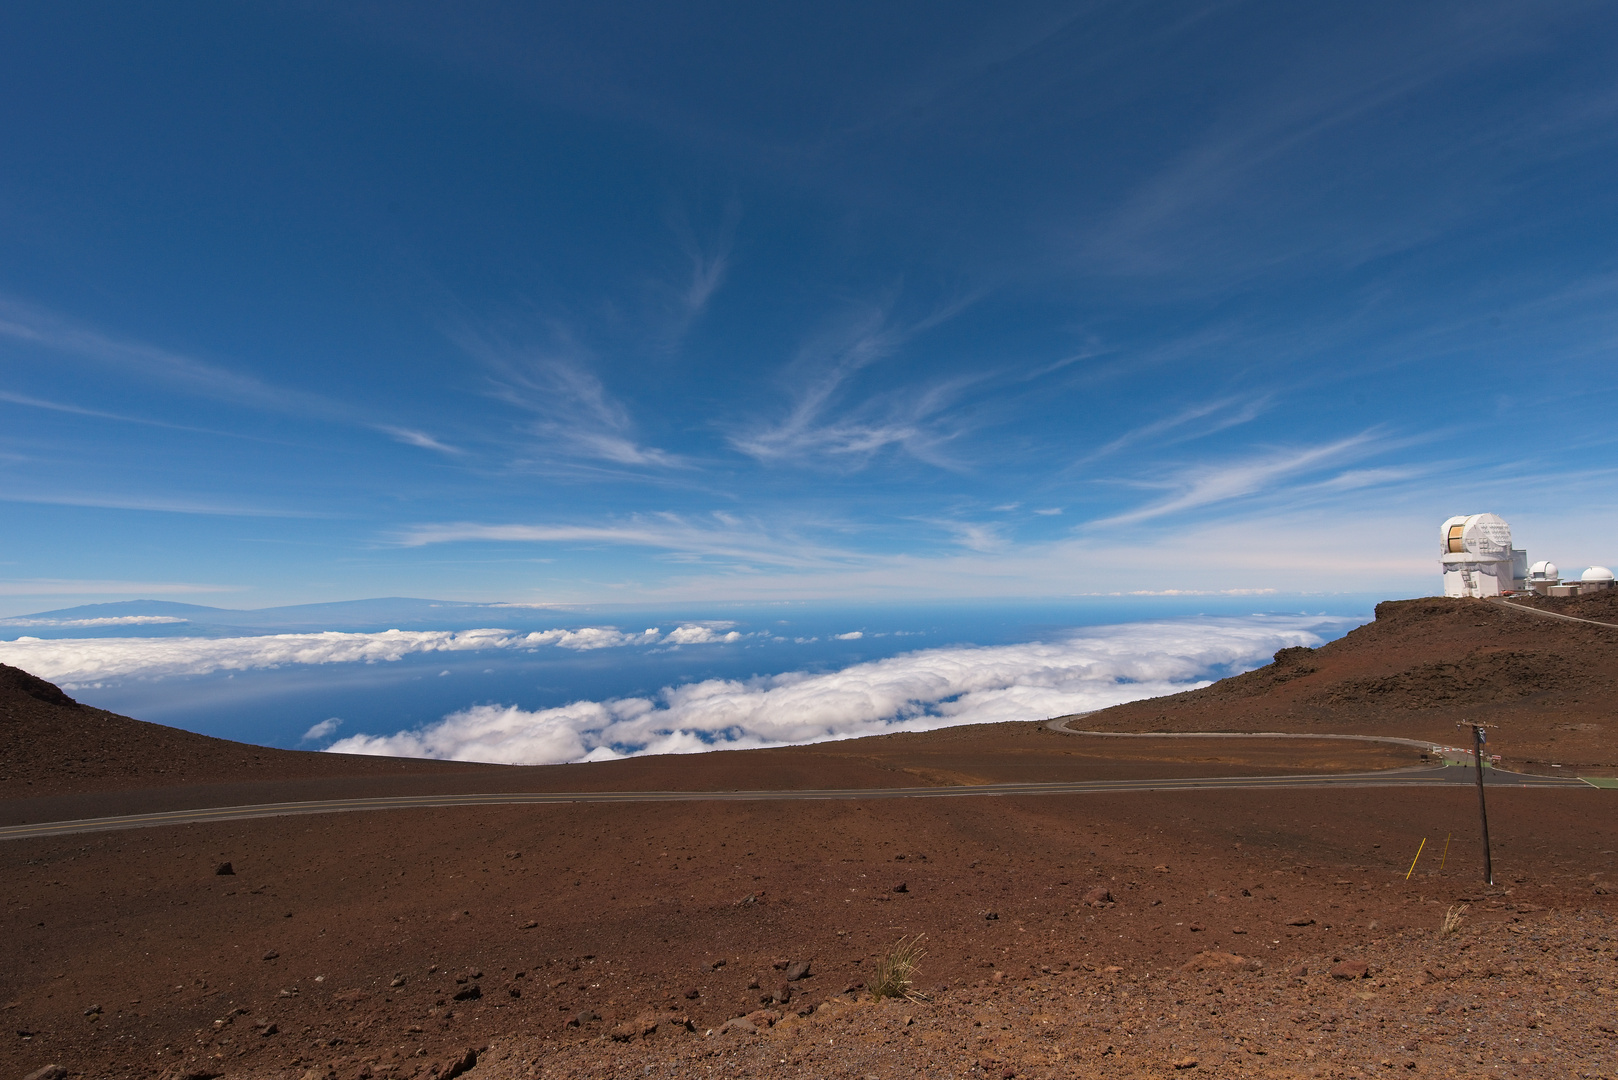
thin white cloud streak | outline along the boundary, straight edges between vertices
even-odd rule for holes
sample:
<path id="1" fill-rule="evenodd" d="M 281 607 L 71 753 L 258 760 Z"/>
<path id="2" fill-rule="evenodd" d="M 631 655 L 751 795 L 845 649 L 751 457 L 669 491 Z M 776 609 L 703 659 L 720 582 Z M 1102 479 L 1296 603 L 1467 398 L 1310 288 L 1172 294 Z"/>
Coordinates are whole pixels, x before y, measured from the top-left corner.
<path id="1" fill-rule="evenodd" d="M 43 493 L 12 491 L 0 491 L 0 502 L 99 508 L 208 516 L 282 518 L 317 518 L 325 515 L 313 512 L 181 499 L 151 498 L 55 492 Z"/>
<path id="2" fill-rule="evenodd" d="M 1361 434 L 1322 445 L 1278 451 L 1243 461 L 1212 466 L 1198 465 L 1183 470 L 1162 485 L 1178 489 L 1174 495 L 1143 507 L 1092 522 L 1094 527 L 1104 527 L 1131 524 L 1256 495 L 1271 490 L 1281 481 L 1365 455 L 1374 445 L 1371 434 Z"/>
<path id="3" fill-rule="evenodd" d="M 1251 421 L 1262 413 L 1269 399 L 1246 401 L 1234 398 L 1227 398 L 1184 409 L 1177 413 L 1129 431 L 1078 459 L 1071 467 L 1079 467 L 1112 455 L 1128 447 L 1144 441 L 1151 441 L 1155 446 L 1170 445 L 1205 436 Z M 1227 413 L 1211 424 L 1200 426 L 1196 431 L 1187 433 L 1181 430 L 1199 421 L 1221 413 Z M 1158 438 L 1171 432 L 1183 432 L 1175 438 L 1163 441 Z"/>
<path id="4" fill-rule="evenodd" d="M 851 552 L 806 542 L 794 537 L 747 527 L 729 518 L 716 516 L 715 524 L 695 523 L 669 513 L 633 518 L 629 524 L 601 526 L 574 525 L 451 523 L 417 525 L 402 532 L 396 542 L 407 547 L 470 541 L 598 544 L 653 548 L 684 556 L 734 560 L 749 564 L 804 568 L 859 561 L 862 557 Z"/>
<path id="5" fill-rule="evenodd" d="M 111 626 L 182 624 L 190 621 L 184 618 L 172 616 L 118 616 L 110 617 L 72 619 L 0 618 L 0 626 L 33 627 L 88 628 Z"/>
<path id="6" fill-rule="evenodd" d="M 965 387 L 982 376 L 943 381 L 921 388 L 909 387 L 848 407 L 834 408 L 848 385 L 862 370 L 886 359 L 918 335 L 951 319 L 971 303 L 963 301 L 944 307 L 911 326 L 894 326 L 886 306 L 869 306 L 820 339 L 805 346 L 791 370 L 808 373 L 796 390 L 795 399 L 786 416 L 774 424 L 761 424 L 730 434 L 728 441 L 737 450 L 763 463 L 805 463 L 820 460 L 858 467 L 887 447 L 897 446 L 919 460 L 946 467 L 954 467 L 942 448 L 959 434 L 942 427 L 938 420 Z"/>
<path id="7" fill-rule="evenodd" d="M 1274 272 L 1298 259 L 1332 257 L 1352 263 L 1426 242 L 1449 221 L 1462 214 L 1448 185 L 1443 199 L 1421 197 L 1420 184 L 1411 184 L 1411 207 L 1387 207 L 1376 224 L 1353 218 L 1355 228 L 1283 230 L 1285 239 L 1273 242 L 1253 223 L 1281 221 L 1288 212 L 1308 212 L 1307 200 L 1318 195 L 1319 184 L 1299 183 L 1293 170 L 1326 160 L 1342 171 L 1375 167 L 1343 132 L 1371 115 L 1397 107 L 1412 96 L 1529 46 L 1528 7 L 1495 3 L 1467 7 L 1459 17 L 1446 10 L 1414 7 L 1399 32 L 1333 38 L 1329 49 L 1297 54 L 1272 77 L 1255 84 L 1250 97 L 1227 107 L 1199 141 L 1137 191 L 1096 233 L 1087 252 L 1115 269 L 1149 274 L 1208 259 L 1218 260 L 1226 288 L 1253 273 Z"/>
<path id="8" fill-rule="evenodd" d="M 610 759 L 629 755 L 696 752 L 818 742 L 899 730 L 912 731 L 974 723 L 1034 720 L 1184 690 L 1232 667 L 1256 666 L 1281 647 L 1320 644 L 1322 630 L 1341 627 L 1345 620 L 1272 618 L 1264 619 L 1204 619 L 1098 628 L 1047 643 L 928 650 L 860 664 L 826 675 L 795 672 L 746 680 L 711 680 L 663 689 L 657 697 L 578 702 L 533 712 L 513 706 L 481 705 L 451 714 L 430 727 L 382 736 L 361 734 L 342 739 L 327 749 L 332 752 L 531 764 Z"/>
<path id="9" fill-rule="evenodd" d="M 462 631 L 390 631 L 371 633 L 329 632 L 226 638 L 125 638 L 44 640 L 25 636 L 0 643 L 0 661 L 69 687 L 117 679 L 156 679 L 301 665 L 396 662 L 411 654 L 475 652 L 493 650 L 534 650 L 544 646 L 583 651 L 639 645 L 683 646 L 737 641 L 742 635 L 699 624 L 685 624 L 666 634 L 653 627 L 641 633 L 626 633 L 610 627 L 588 627 L 575 630 L 556 629 L 526 633 L 491 628 Z"/>
<path id="10" fill-rule="evenodd" d="M 100 419 L 170 430 L 222 437 L 263 441 L 255 437 L 233 432 L 202 428 L 84 407 L 67 403 L 53 401 L 7 391 L 0 391 L 0 401 L 36 409 L 95 419 Z"/>
<path id="11" fill-rule="evenodd" d="M 709 245 L 699 240 L 688 219 L 683 213 L 671 215 L 670 225 L 689 264 L 690 276 L 679 298 L 684 316 L 680 330 L 705 309 L 727 274 L 736 231 L 741 215 L 741 205 L 733 199 L 727 202 L 719 229 Z"/>
<path id="12" fill-rule="evenodd" d="M 416 430 L 385 425 L 377 425 L 376 429 L 390 436 L 400 443 L 453 456 L 462 456 L 467 452 L 460 448 L 446 444 L 427 434 Z"/>
<path id="13" fill-rule="evenodd" d="M 332 419 L 347 416 L 346 410 L 318 395 L 274 387 L 254 377 L 144 343 L 117 339 L 16 299 L 0 296 L 0 337 L 114 366 L 131 373 L 176 385 L 192 393 L 284 413 Z"/>
<path id="14" fill-rule="evenodd" d="M 545 441 L 534 449 L 546 455 L 571 455 L 631 468 L 686 469 L 690 464 L 675 454 L 640 443 L 635 437 L 635 425 L 626 407 L 609 393 L 602 381 L 571 353 L 579 351 L 561 330 L 555 331 L 563 340 L 560 348 L 524 347 L 507 342 L 488 331 L 460 328 L 449 333 L 452 342 L 492 371 L 492 396 L 532 416 L 528 431 Z"/>

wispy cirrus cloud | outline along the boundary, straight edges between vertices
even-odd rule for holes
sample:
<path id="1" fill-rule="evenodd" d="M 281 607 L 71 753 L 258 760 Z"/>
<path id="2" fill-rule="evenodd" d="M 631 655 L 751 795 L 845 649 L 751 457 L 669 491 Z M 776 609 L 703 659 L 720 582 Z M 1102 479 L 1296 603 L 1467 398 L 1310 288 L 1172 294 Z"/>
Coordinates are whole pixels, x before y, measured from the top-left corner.
<path id="1" fill-rule="evenodd" d="M 161 382 L 192 394 L 277 412 L 328 419 L 348 419 L 350 410 L 318 394 L 275 386 L 256 377 L 144 342 L 112 336 L 18 299 L 0 296 L 0 338 L 109 365 L 135 377 Z"/>
<path id="2" fill-rule="evenodd" d="M 0 339 L 86 360 L 112 368 L 136 380 L 159 383 L 184 393 L 276 414 L 371 428 L 400 442 L 450 454 L 461 454 L 460 450 L 413 429 L 366 421 L 361 411 L 317 393 L 278 386 L 253 375 L 141 341 L 112 335 L 17 298 L 0 295 Z M 87 407 L 9 391 L 0 391 L 0 401 L 61 413 L 223 437 L 267 441 L 264 437 L 228 430 L 212 429 Z"/>
<path id="3" fill-rule="evenodd" d="M 572 457 L 623 467 L 666 470 L 690 467 L 681 456 L 639 441 L 630 411 L 581 360 L 582 350 L 561 327 L 551 327 L 556 343 L 546 347 L 517 344 L 488 329 L 459 328 L 449 333 L 454 343 L 489 368 L 492 395 L 532 418 L 523 426 L 529 438 L 522 450 L 545 458 Z"/>
<path id="4" fill-rule="evenodd" d="M 1170 445 L 1209 435 L 1252 421 L 1262 414 L 1269 403 L 1269 398 L 1249 398 L 1226 397 L 1190 406 L 1170 415 L 1137 427 L 1113 439 L 1075 461 L 1071 467 L 1077 468 L 1114 455 L 1135 445 L 1146 443 L 1156 446 Z"/>
<path id="5" fill-rule="evenodd" d="M 432 436 L 417 430 L 387 425 L 376 425 L 378 430 L 391 436 L 400 443 L 457 457 L 466 455 L 466 450 L 442 442 Z"/>
<path id="6" fill-rule="evenodd" d="M 677 290 L 678 305 L 682 315 L 678 329 L 682 332 L 691 320 L 703 312 L 723 282 L 729 269 L 736 231 L 741 217 L 741 205 L 732 198 L 726 203 L 720 225 L 707 240 L 700 238 L 683 211 L 670 214 L 670 225 L 688 266 L 689 275 L 682 288 Z"/>
<path id="7" fill-rule="evenodd" d="M 1092 522 L 1093 527 L 1128 525 L 1277 492 L 1286 481 L 1303 478 L 1362 459 L 1386 447 L 1386 441 L 1368 432 L 1327 443 L 1297 448 L 1279 449 L 1232 462 L 1188 465 L 1159 480 L 1143 482 L 1142 486 L 1166 488 L 1172 493 L 1146 505 Z"/>
<path id="8" fill-rule="evenodd" d="M 1407 119 L 1418 95 L 1530 46 L 1536 15 L 1521 6 L 1495 2 L 1465 8 L 1407 7 L 1394 27 L 1386 25 L 1304 46 L 1232 101 L 1162 169 L 1146 180 L 1092 233 L 1087 252 L 1109 268 L 1130 273 L 1154 273 L 1218 263 L 1214 289 L 1308 260 L 1359 261 L 1426 243 L 1464 215 L 1452 183 L 1425 191 L 1421 176 L 1409 174 L 1407 158 L 1365 152 L 1365 128 L 1380 116 L 1402 108 Z M 1400 161 L 1400 198 L 1378 203 L 1374 215 L 1320 214 L 1314 204 L 1324 192 L 1350 190 L 1372 183 L 1374 172 Z M 1292 221 L 1292 228 L 1274 229 L 1277 221 Z"/>
<path id="9" fill-rule="evenodd" d="M 760 462 L 795 464 L 823 463 L 858 468 L 889 446 L 933 464 L 953 465 L 943 450 L 960 432 L 943 422 L 944 414 L 954 405 L 963 389 L 986 375 L 954 378 L 877 393 L 851 404 L 847 402 L 853 381 L 862 371 L 890 357 L 920 334 L 949 320 L 970 304 L 970 298 L 943 307 L 915 323 L 895 323 L 887 304 L 865 306 L 804 347 L 786 375 L 796 381 L 787 415 L 772 422 L 763 422 L 732 432 L 728 440 L 734 448 Z"/>
<path id="10" fill-rule="evenodd" d="M 612 524 L 495 524 L 468 522 L 416 525 L 400 532 L 395 539 L 403 547 L 472 541 L 625 546 L 657 549 L 674 556 L 780 567 L 810 568 L 844 564 L 861 559 L 853 552 L 820 544 L 782 530 L 770 530 L 727 514 L 716 514 L 696 519 L 668 513 L 640 515 Z"/>

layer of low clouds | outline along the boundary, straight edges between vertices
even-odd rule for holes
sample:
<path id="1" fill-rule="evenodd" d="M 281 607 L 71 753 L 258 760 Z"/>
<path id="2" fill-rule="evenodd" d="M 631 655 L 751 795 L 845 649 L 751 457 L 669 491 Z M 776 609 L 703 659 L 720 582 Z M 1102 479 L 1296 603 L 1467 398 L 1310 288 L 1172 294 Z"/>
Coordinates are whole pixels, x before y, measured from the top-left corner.
<path id="1" fill-rule="evenodd" d="M 107 680 L 126 678 L 151 679 L 299 665 L 392 662 L 412 654 L 498 650 L 528 650 L 551 647 L 582 651 L 638 645 L 671 647 L 739 641 L 741 633 L 725 630 L 725 624 L 691 623 L 665 633 L 656 627 L 632 633 L 609 627 L 554 629 L 524 633 L 500 629 L 449 631 L 324 632 L 223 638 L 125 638 L 44 640 L 26 636 L 0 643 L 0 661 L 70 688 Z"/>
<path id="2" fill-rule="evenodd" d="M 33 618 L 24 617 L 0 619 L 0 626 L 21 627 L 85 628 L 116 626 L 175 624 L 186 623 L 188 619 L 172 616 L 117 616 L 73 619 Z"/>
<path id="3" fill-rule="evenodd" d="M 805 743 L 984 722 L 1036 720 L 1184 690 L 1233 669 L 1259 666 L 1281 647 L 1321 644 L 1323 632 L 1340 627 L 1345 620 L 1298 617 L 1201 618 L 1089 629 L 1048 642 L 925 650 L 859 664 L 830 673 L 793 672 L 743 680 L 715 679 L 665 688 L 656 696 L 578 702 L 532 712 L 513 705 L 474 705 L 425 728 L 386 735 L 356 734 L 331 745 L 332 752 L 508 763 L 558 763 L 663 753 L 687 753 Z"/>

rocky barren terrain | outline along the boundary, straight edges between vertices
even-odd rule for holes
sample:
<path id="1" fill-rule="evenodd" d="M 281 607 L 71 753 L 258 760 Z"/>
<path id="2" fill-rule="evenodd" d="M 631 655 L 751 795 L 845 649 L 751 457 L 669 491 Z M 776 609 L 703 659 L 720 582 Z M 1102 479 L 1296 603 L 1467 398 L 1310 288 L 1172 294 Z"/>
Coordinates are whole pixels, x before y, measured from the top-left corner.
<path id="1" fill-rule="evenodd" d="M 1192 791 L 916 800 L 515 806 L 335 814 L 0 841 L 0 1076 L 185 1077 L 940 1077 L 1461 1075 L 1618 1076 L 1618 961 L 1611 882 L 1618 871 L 1618 794 L 1591 788 L 1489 792 L 1497 885 L 1481 882 L 1475 793 L 1463 787 Z M 1034 721 L 783 750 L 531 769 L 358 759 L 241 747 L 86 709 L 21 676 L 0 671 L 4 823 L 81 817 L 119 807 L 231 805 L 266 792 L 621 790 L 912 786 L 1110 776 L 1260 775 L 1402 766 L 1415 758 L 1396 747 L 1315 741 L 1098 739 L 1059 734 Z M 1206 689 L 1086 716 L 1084 726 L 1107 730 L 1284 730 L 1453 739 L 1455 718 L 1486 715 L 1500 724 L 1493 748 L 1510 762 L 1601 757 L 1618 630 L 1549 620 L 1476 602 L 1405 601 L 1339 641 Z M 871 1001 L 872 971 L 898 940 L 923 937 L 912 999 Z"/>

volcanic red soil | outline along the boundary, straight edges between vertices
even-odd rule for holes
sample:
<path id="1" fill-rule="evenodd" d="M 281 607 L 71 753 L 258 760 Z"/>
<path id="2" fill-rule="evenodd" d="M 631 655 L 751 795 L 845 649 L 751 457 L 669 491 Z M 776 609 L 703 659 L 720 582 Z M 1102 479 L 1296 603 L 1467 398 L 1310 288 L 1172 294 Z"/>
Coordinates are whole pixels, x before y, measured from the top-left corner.
<path id="1" fill-rule="evenodd" d="M 344 813 L 0 841 L 0 1080 L 59 1065 L 56 1076 L 366 1078 L 423 1077 L 943 1077 L 1457 1075 L 1618 1076 L 1618 928 L 1608 884 L 1618 872 L 1618 794 L 1592 788 L 1489 790 L 1496 886 L 1482 883 L 1476 792 L 1465 786 L 1191 791 L 891 800 L 540 805 Z M 302 754 L 207 739 L 80 706 L 48 684 L 0 667 L 0 825 L 164 808 L 356 795 L 515 790 L 759 790 L 1359 770 L 1416 764 L 1416 752 L 1392 746 L 1308 740 L 1102 739 L 1057 733 L 1036 720 L 793 748 L 556 767 L 518 768 Z M 1618 629 L 1553 620 L 1483 602 L 1427 600 L 1380 605 L 1377 620 L 1318 650 L 1285 651 L 1275 664 L 1201 690 L 1091 714 L 1074 726 L 1116 731 L 1201 730 L 1377 734 L 1458 743 L 1457 718 L 1495 722 L 1491 747 L 1509 766 L 1597 775 L 1606 762 Z M 872 1002 L 876 965 L 902 939 L 922 938 L 911 998 Z"/>

